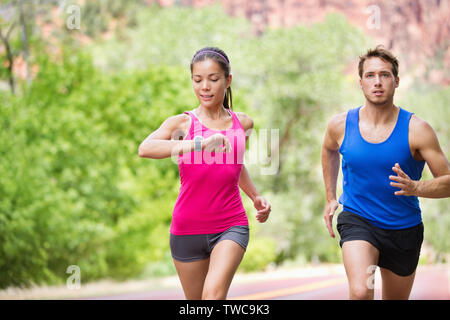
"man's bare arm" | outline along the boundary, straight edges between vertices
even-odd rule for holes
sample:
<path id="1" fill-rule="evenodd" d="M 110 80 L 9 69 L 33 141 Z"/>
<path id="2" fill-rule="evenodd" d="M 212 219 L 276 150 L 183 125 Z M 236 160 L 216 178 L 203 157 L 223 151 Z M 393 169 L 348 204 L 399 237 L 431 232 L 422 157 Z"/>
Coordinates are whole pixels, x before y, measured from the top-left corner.
<path id="1" fill-rule="evenodd" d="M 410 127 L 411 133 L 411 141 L 413 148 L 417 151 L 418 155 L 421 159 L 425 160 L 435 179 L 414 181 L 406 174 L 405 174 L 397 163 L 392 169 L 397 175 L 390 176 L 392 186 L 402 189 L 394 193 L 398 195 L 408 196 L 412 195 L 429 198 L 441 198 L 450 196 L 450 165 L 440 146 L 436 133 L 428 123 L 413 115 L 411 119 Z"/>
<path id="2" fill-rule="evenodd" d="M 392 180 L 396 182 L 391 182 L 392 186 L 400 188 L 401 190 L 395 192 L 395 195 L 411 196 L 415 196 L 429 198 L 443 198 L 450 197 L 450 174 L 443 175 L 430 180 L 413 180 L 406 174 L 402 170 L 400 166 L 397 164 L 393 167 L 393 171 L 397 173 L 397 176 L 390 176 L 391 181 Z"/>
<path id="3" fill-rule="evenodd" d="M 336 193 L 337 179 L 339 171 L 339 162 L 340 158 L 339 151 L 339 147 L 342 141 L 345 131 L 345 124 L 346 114 L 340 114 L 334 116 L 329 122 L 326 131 L 322 148 L 321 159 L 326 198 L 326 204 L 324 212 L 324 218 L 326 225 L 331 237 L 335 237 L 332 226 L 332 222 L 333 216 L 339 205 L 336 199 Z"/>

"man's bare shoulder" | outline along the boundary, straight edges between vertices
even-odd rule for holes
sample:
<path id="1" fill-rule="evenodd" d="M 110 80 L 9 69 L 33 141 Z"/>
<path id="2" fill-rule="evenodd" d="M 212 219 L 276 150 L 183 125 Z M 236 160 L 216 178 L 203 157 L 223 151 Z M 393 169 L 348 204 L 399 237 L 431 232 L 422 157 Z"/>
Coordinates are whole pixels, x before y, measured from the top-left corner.
<path id="1" fill-rule="evenodd" d="M 428 122 L 413 114 L 411 117 L 409 127 L 415 141 L 416 140 L 422 141 L 424 140 L 435 139 L 436 135 L 435 131 L 434 130 Z"/>
<path id="2" fill-rule="evenodd" d="M 426 121 L 413 114 L 409 123 L 409 129 L 410 141 L 415 149 L 419 149 L 425 146 L 433 145 L 437 143 L 437 137 L 436 133 L 431 125 Z"/>
<path id="3" fill-rule="evenodd" d="M 348 111 L 341 113 L 333 115 L 328 122 L 327 129 L 327 130 L 329 134 L 337 139 L 345 133 L 345 127 L 347 115 Z"/>
<path id="4" fill-rule="evenodd" d="M 427 131 L 428 130 L 432 130 L 434 131 L 430 124 L 428 122 L 414 114 L 412 114 L 410 122 L 410 126 L 414 129 L 419 130 L 423 130 Z"/>
<path id="5" fill-rule="evenodd" d="M 323 144 L 324 148 L 335 151 L 339 149 L 341 145 L 344 138 L 345 132 L 345 127 L 347 112 L 343 112 L 335 115 L 331 117 L 327 124 L 327 128 Z"/>

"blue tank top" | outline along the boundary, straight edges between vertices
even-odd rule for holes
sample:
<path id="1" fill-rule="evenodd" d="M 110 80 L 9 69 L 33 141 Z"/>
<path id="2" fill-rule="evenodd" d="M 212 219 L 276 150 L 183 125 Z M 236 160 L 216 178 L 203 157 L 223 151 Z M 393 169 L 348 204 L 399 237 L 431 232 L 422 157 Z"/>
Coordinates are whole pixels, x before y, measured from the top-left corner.
<path id="1" fill-rule="evenodd" d="M 360 133 L 359 126 L 359 115 L 360 107 L 348 111 L 346 119 L 345 136 L 339 151 L 342 155 L 343 187 L 343 193 L 339 199 L 345 210 L 361 216 L 379 228 L 388 229 L 399 229 L 408 228 L 420 224 L 422 220 L 418 197 L 414 196 L 396 196 L 393 192 L 401 190 L 390 185 L 389 175 L 397 175 L 392 169 L 396 162 L 412 180 L 420 180 L 425 161 L 417 161 L 412 157 L 409 144 L 409 124 L 412 113 L 400 108 L 396 124 L 390 136 L 384 141 L 380 143 L 371 143 L 364 140 Z"/>

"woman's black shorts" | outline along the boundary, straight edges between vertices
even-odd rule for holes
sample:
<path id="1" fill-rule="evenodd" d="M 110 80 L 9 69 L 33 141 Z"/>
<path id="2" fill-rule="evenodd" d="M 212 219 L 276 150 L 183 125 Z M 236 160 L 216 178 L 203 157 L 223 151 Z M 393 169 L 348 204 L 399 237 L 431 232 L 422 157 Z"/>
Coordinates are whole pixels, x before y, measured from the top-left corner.
<path id="1" fill-rule="evenodd" d="M 220 233 L 187 235 L 176 235 L 170 234 L 170 246 L 172 257 L 178 261 L 187 262 L 206 259 L 209 258 L 214 247 L 222 240 L 231 240 L 237 243 L 245 250 L 248 244 L 249 238 L 249 226 L 233 226 L 228 229 Z"/>
<path id="2" fill-rule="evenodd" d="M 343 243 L 347 241 L 358 240 L 364 240 L 370 243 L 379 250 L 379 257 L 378 266 L 384 268 L 388 269 L 400 276 L 407 276 L 412 274 L 416 269 L 418 264 L 423 237 L 424 228 L 422 223 L 410 228 L 390 230 L 378 228 L 362 217 L 356 214 L 346 211 L 344 211 L 338 215 L 337 222 L 337 229 L 341 237 L 340 246 L 342 247 Z"/>

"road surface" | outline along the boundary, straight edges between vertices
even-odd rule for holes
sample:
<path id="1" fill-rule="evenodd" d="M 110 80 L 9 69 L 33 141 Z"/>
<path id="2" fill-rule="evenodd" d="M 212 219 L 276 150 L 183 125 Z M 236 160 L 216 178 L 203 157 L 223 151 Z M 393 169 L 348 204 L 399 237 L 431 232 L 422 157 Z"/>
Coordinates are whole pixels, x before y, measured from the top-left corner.
<path id="1" fill-rule="evenodd" d="M 304 272 L 295 270 L 246 276 L 237 274 L 230 288 L 228 299 L 233 300 L 261 300 L 270 299 L 293 300 L 348 300 L 348 288 L 347 281 L 343 267 L 338 267 L 329 272 L 324 271 L 318 272 Z M 450 268 L 446 266 L 419 266 L 413 288 L 410 296 L 410 300 L 450 300 Z M 185 298 L 180 285 L 175 287 L 149 291 L 133 292 L 82 298 L 91 299 L 124 300 L 128 299 L 139 300 L 145 299 L 156 300 L 180 300 Z M 375 277 L 375 299 L 381 299 L 381 280 L 378 268 Z"/>

